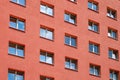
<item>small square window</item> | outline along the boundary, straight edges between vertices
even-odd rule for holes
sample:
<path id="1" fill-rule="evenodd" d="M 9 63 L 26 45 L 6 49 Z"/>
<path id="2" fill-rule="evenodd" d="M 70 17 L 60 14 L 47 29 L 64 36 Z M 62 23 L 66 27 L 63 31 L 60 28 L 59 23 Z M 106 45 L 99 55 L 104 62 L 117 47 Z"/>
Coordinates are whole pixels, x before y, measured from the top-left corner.
<path id="1" fill-rule="evenodd" d="M 98 4 L 99 3 L 95 2 L 88 1 L 88 8 L 95 11 L 98 11 Z"/>
<path id="2" fill-rule="evenodd" d="M 100 76 L 100 66 L 98 66 L 90 64 L 90 73 L 91 75 Z"/>
<path id="3" fill-rule="evenodd" d="M 118 57 L 118 50 L 109 49 L 109 58 L 116 59 L 117 61 Z"/>
<path id="4" fill-rule="evenodd" d="M 65 58 L 65 68 L 72 69 L 73 70 L 77 70 L 77 60 L 72 59 L 68 58 Z"/>
<path id="5" fill-rule="evenodd" d="M 88 21 L 88 29 L 92 31 L 97 32 L 99 31 L 99 24 L 97 23 L 92 21 Z"/>
<path id="6" fill-rule="evenodd" d="M 18 4 L 25 6 L 26 2 L 26 0 L 9 0 L 11 1 Z"/>
<path id="7" fill-rule="evenodd" d="M 53 61 L 54 59 L 53 60 L 54 55 L 50 53 L 45 51 L 41 51 L 40 54 L 40 62 L 48 63 L 49 64 L 53 64 L 55 62 Z"/>
<path id="8" fill-rule="evenodd" d="M 14 43 L 9 42 L 9 46 L 8 53 L 12 55 L 21 56 L 19 57 L 24 57 L 24 47 L 25 46 Z"/>
<path id="9" fill-rule="evenodd" d="M 64 16 L 64 20 L 70 23 L 75 24 L 76 24 L 76 15 L 68 13 L 65 13 Z"/>
<path id="10" fill-rule="evenodd" d="M 40 76 L 40 80 L 54 80 L 54 78 L 52 78 L 44 76 Z"/>
<path id="11" fill-rule="evenodd" d="M 46 28 L 42 28 L 41 26 L 40 31 L 40 37 L 47 38 L 45 39 L 53 40 L 53 30 Z"/>
<path id="12" fill-rule="evenodd" d="M 111 29 L 109 27 L 108 32 L 108 37 L 110 37 L 114 39 L 117 39 L 117 30 Z"/>
<path id="13" fill-rule="evenodd" d="M 8 80 L 24 80 L 24 72 L 13 70 L 8 70 Z"/>
<path id="14" fill-rule="evenodd" d="M 76 47 L 77 46 L 77 42 L 76 44 L 77 41 L 76 38 L 69 35 L 65 35 L 65 44 L 71 46 Z"/>
<path id="15" fill-rule="evenodd" d="M 91 43 L 90 41 L 89 46 L 89 51 L 93 53 L 98 54 L 99 52 L 99 45 L 94 43 Z"/>
<path id="16" fill-rule="evenodd" d="M 25 31 L 25 21 L 14 17 L 10 16 L 10 24 L 9 22 L 10 27 L 21 31 Z"/>
<path id="17" fill-rule="evenodd" d="M 53 16 L 54 12 L 53 14 L 54 10 L 53 8 L 55 7 L 44 4 L 41 4 L 40 7 L 40 12 L 41 12 L 48 15 Z"/>
<path id="18" fill-rule="evenodd" d="M 117 11 L 109 8 L 107 8 L 107 16 L 111 18 L 116 19 L 117 17 Z"/>
<path id="19" fill-rule="evenodd" d="M 118 80 L 118 71 L 112 70 L 110 70 L 110 80 Z"/>

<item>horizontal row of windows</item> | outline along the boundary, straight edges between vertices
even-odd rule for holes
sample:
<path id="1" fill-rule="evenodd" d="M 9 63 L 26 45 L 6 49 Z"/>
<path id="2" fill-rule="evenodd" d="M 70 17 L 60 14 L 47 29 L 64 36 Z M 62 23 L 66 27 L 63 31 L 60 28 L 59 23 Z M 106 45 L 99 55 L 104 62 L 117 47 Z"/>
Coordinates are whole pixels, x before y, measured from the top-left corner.
<path id="1" fill-rule="evenodd" d="M 24 71 L 20 71 L 11 69 L 8 69 L 8 80 L 25 80 L 25 72 Z M 90 63 L 89 70 L 89 74 L 92 75 L 96 76 L 100 76 L 101 72 L 100 71 L 100 66 L 95 65 L 91 64 Z M 115 70 L 110 70 L 109 73 L 109 79 L 112 80 L 119 80 L 119 76 L 118 78 L 119 75 L 119 72 Z M 41 75 L 40 76 L 40 80 L 55 80 L 53 77 L 49 77 Z M 70 67 L 73 68 L 74 64 L 74 61 L 68 59 L 68 61 L 72 61 L 67 63 L 70 65 L 68 66 L 66 67 Z"/>

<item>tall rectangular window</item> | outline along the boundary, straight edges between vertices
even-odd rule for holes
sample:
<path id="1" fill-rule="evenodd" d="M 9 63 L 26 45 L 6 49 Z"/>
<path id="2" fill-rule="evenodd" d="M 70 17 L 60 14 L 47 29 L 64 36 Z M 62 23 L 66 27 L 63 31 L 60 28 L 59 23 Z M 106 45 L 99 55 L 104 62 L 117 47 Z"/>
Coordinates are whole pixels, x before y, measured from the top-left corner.
<path id="1" fill-rule="evenodd" d="M 9 0 L 11 1 L 18 4 L 25 6 L 26 2 L 26 0 Z"/>
<path id="2" fill-rule="evenodd" d="M 77 41 L 76 38 L 68 35 L 65 35 L 65 44 L 71 46 L 76 47 L 77 46 L 77 42 L 76 44 Z"/>
<path id="3" fill-rule="evenodd" d="M 109 27 L 108 32 L 108 37 L 110 37 L 114 39 L 117 39 L 117 30 L 111 29 Z"/>
<path id="4" fill-rule="evenodd" d="M 41 4 L 40 7 L 40 12 L 41 12 L 48 15 L 53 16 L 53 12 L 54 12 L 53 6 L 50 6 L 45 4 Z"/>
<path id="5" fill-rule="evenodd" d="M 117 17 L 117 11 L 109 8 L 107 8 L 107 16 L 111 18 L 116 19 Z"/>
<path id="6" fill-rule="evenodd" d="M 45 51 L 41 51 L 40 54 L 40 62 L 48 63 L 49 64 L 53 64 L 54 63 L 53 59 L 54 61 L 53 57 L 54 59 L 54 55 L 50 53 Z"/>
<path id="7" fill-rule="evenodd" d="M 64 20 L 70 23 L 75 24 L 76 24 L 76 15 L 68 13 L 65 13 L 64 16 Z"/>
<path id="8" fill-rule="evenodd" d="M 11 28 L 15 28 L 15 29 L 23 31 L 25 30 L 25 21 L 14 17 L 10 16 L 10 23 L 9 24 Z"/>
<path id="9" fill-rule="evenodd" d="M 68 58 L 65 58 L 65 68 L 72 69 L 73 70 L 77 70 L 77 60 L 72 59 Z"/>
<path id="10" fill-rule="evenodd" d="M 8 70 L 8 80 L 24 80 L 24 72 L 13 70 Z"/>
<path id="11" fill-rule="evenodd" d="M 118 50 L 109 49 L 109 58 L 116 59 L 117 61 L 118 57 Z"/>
<path id="12" fill-rule="evenodd" d="M 98 11 L 98 3 L 97 2 L 89 1 L 88 2 L 88 8 L 95 11 Z"/>
<path id="13" fill-rule="evenodd" d="M 54 80 L 54 78 L 44 76 L 40 76 L 40 80 Z"/>
<path id="14" fill-rule="evenodd" d="M 24 57 L 24 47 L 25 46 L 14 43 L 9 42 L 9 46 L 8 53 L 12 55 L 21 56 L 19 57 Z"/>
<path id="15" fill-rule="evenodd" d="M 119 80 L 118 77 L 118 72 L 113 70 L 110 70 L 110 80 Z"/>
<path id="16" fill-rule="evenodd" d="M 45 39 L 53 40 L 53 30 L 51 30 L 47 28 L 40 28 L 40 37 L 47 38 Z"/>
<path id="17" fill-rule="evenodd" d="M 98 66 L 90 64 L 90 73 L 91 75 L 100 76 L 100 66 Z"/>
<path id="18" fill-rule="evenodd" d="M 92 21 L 88 21 L 88 29 L 92 31 L 97 32 L 99 31 L 99 27 L 98 23 Z"/>
<path id="19" fill-rule="evenodd" d="M 90 52 L 98 54 L 99 52 L 99 45 L 94 43 L 91 43 L 90 41 L 89 46 L 89 50 Z"/>

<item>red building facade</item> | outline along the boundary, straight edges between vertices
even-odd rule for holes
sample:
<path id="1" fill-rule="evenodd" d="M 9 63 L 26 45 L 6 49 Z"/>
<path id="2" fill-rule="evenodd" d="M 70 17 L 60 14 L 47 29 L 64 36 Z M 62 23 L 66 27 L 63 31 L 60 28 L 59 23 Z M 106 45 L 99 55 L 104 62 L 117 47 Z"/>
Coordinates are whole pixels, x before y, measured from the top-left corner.
<path id="1" fill-rule="evenodd" d="M 0 63 L 1 65 L 0 70 L 1 80 L 76 80 L 120 80 L 120 52 L 119 54 L 120 46 L 120 33 L 119 29 L 120 25 L 120 1 L 118 0 L 0 0 L 0 18 L 1 16 L 0 25 L 1 26 L 0 33 Z"/>

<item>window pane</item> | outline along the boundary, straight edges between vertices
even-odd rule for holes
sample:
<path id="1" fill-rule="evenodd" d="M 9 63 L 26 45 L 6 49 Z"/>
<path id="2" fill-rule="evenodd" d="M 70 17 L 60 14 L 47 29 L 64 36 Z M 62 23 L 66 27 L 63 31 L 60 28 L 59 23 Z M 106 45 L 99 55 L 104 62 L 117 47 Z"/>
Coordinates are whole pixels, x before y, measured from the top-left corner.
<path id="1" fill-rule="evenodd" d="M 70 16 L 68 14 L 64 14 L 64 20 L 69 22 L 69 20 Z"/>
<path id="2" fill-rule="evenodd" d="M 24 31 L 25 24 L 23 23 L 25 22 L 19 21 L 18 22 L 18 28 L 19 30 L 23 30 Z"/>
<path id="3" fill-rule="evenodd" d="M 113 75 L 114 74 L 110 73 L 110 79 L 113 79 Z"/>
<path id="4" fill-rule="evenodd" d="M 51 15 L 52 17 L 53 13 L 53 9 L 48 7 L 47 8 L 47 14 Z"/>
<path id="5" fill-rule="evenodd" d="M 40 5 L 40 11 L 44 13 L 46 13 L 46 6 L 44 5 Z"/>
<path id="6" fill-rule="evenodd" d="M 98 26 L 96 24 L 92 25 L 94 26 L 94 31 L 98 32 Z"/>
<path id="7" fill-rule="evenodd" d="M 71 44 L 72 46 L 76 46 L 76 39 L 75 38 L 71 38 Z"/>
<path id="8" fill-rule="evenodd" d="M 70 68 L 70 60 L 68 59 L 66 59 L 65 66 L 66 68 Z"/>
<path id="9" fill-rule="evenodd" d="M 97 5 L 95 4 L 93 4 L 93 10 L 97 11 L 95 10 L 97 10 Z"/>
<path id="10" fill-rule="evenodd" d="M 112 32 L 113 39 L 114 38 L 116 38 L 116 32 Z"/>
<path id="11" fill-rule="evenodd" d="M 97 53 L 99 52 L 98 47 L 97 45 L 94 45 L 94 52 Z"/>
<path id="12" fill-rule="evenodd" d="M 66 44 L 70 45 L 70 37 L 65 36 L 65 44 Z"/>
<path id="13" fill-rule="evenodd" d="M 95 75 L 97 75 L 98 77 L 99 73 L 99 69 L 97 68 L 93 69 L 95 70 Z"/>
<path id="14" fill-rule="evenodd" d="M 70 68 L 76 70 L 76 62 L 71 62 Z"/>
<path id="15" fill-rule="evenodd" d="M 19 2 L 19 4 L 24 5 L 25 5 L 25 0 L 18 0 Z"/>
<path id="16" fill-rule="evenodd" d="M 10 25 L 9 23 L 10 27 L 16 28 L 17 24 L 16 23 L 17 19 L 15 18 L 10 17 Z"/>
<path id="17" fill-rule="evenodd" d="M 16 52 L 16 49 L 12 47 L 9 47 L 9 54 L 14 54 L 15 56 Z"/>
<path id="18" fill-rule="evenodd" d="M 8 73 L 8 80 L 14 80 L 15 78 L 15 74 L 13 73 Z"/>
<path id="19" fill-rule="evenodd" d="M 18 80 L 24 80 L 23 75 L 16 75 L 17 79 Z"/>
<path id="20" fill-rule="evenodd" d="M 53 57 L 47 56 L 46 61 L 46 63 L 52 64 L 53 63 L 52 58 Z"/>
<path id="21" fill-rule="evenodd" d="M 90 67 L 90 74 L 94 74 L 94 70 L 93 67 Z"/>
<path id="22" fill-rule="evenodd" d="M 91 44 L 89 44 L 89 51 L 92 52 L 93 52 L 93 45 Z"/>
<path id="23" fill-rule="evenodd" d="M 17 50 L 17 55 L 23 57 L 24 55 L 24 50 L 18 49 Z"/>
<path id="24" fill-rule="evenodd" d="M 117 77 L 117 76 L 114 72 L 113 76 L 113 80 L 118 80 Z"/>
<path id="25" fill-rule="evenodd" d="M 41 37 L 45 37 L 46 35 L 46 30 L 41 28 L 40 31 L 40 35 Z"/>
<path id="26" fill-rule="evenodd" d="M 109 57 L 112 58 L 113 51 L 111 50 L 109 50 Z"/>
<path id="27" fill-rule="evenodd" d="M 42 62 L 46 62 L 46 54 L 45 53 L 41 53 L 40 56 L 40 61 Z"/>
<path id="28" fill-rule="evenodd" d="M 46 39 L 47 38 L 51 40 L 53 39 L 53 33 L 51 31 L 47 31 L 46 35 Z"/>
<path id="29" fill-rule="evenodd" d="M 88 2 L 88 8 L 92 9 L 92 3 Z"/>

